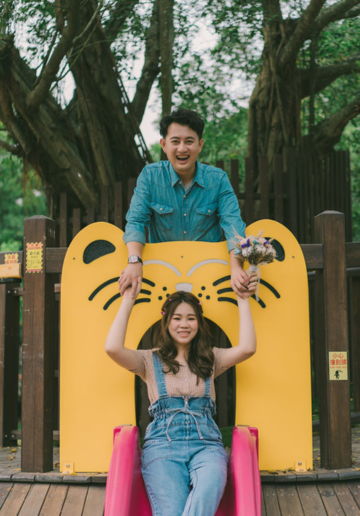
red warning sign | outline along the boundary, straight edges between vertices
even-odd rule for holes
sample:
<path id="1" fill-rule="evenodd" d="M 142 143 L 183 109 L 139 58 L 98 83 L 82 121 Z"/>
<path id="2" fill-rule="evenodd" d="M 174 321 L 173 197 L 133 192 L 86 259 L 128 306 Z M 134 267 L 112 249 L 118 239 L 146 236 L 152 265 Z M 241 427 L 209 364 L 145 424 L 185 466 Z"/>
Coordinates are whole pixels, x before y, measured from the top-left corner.
<path id="1" fill-rule="evenodd" d="M 329 354 L 329 379 L 334 381 L 339 380 L 348 380 L 348 361 L 347 352 L 341 351 L 336 352 L 332 350 Z"/>

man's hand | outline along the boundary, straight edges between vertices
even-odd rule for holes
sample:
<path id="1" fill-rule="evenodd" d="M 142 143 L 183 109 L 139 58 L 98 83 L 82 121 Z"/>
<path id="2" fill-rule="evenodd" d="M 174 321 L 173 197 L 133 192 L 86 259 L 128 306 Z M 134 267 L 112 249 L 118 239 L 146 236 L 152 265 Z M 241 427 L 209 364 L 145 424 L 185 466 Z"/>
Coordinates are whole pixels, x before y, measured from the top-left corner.
<path id="1" fill-rule="evenodd" d="M 142 267 L 142 263 L 134 263 L 129 265 L 121 272 L 119 280 L 118 279 L 120 293 L 122 297 L 127 289 L 131 286 L 131 291 L 130 296 L 135 299 L 140 291 L 143 273 Z"/>
<path id="2" fill-rule="evenodd" d="M 249 297 L 255 293 L 258 279 L 256 274 L 252 273 L 249 275 L 243 270 L 242 265 L 236 257 L 232 250 L 230 253 L 231 281 L 230 282 L 232 288 L 236 295 L 243 299 L 245 299 Z"/>
<path id="3" fill-rule="evenodd" d="M 256 288 L 256 283 L 253 290 L 253 283 L 254 282 L 250 283 L 250 278 L 247 274 L 242 268 L 239 267 L 231 270 L 231 286 L 236 295 L 243 299 L 251 296 L 254 292 Z M 251 290 L 248 289 L 251 285 Z"/>

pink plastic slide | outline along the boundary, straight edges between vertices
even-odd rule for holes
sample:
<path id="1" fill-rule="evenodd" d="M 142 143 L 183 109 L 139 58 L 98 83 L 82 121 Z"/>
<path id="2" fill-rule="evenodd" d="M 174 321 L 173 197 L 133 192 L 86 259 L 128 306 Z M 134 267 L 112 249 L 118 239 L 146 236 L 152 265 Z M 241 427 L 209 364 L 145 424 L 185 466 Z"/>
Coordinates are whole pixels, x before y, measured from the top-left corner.
<path id="1" fill-rule="evenodd" d="M 114 445 L 106 487 L 104 516 L 152 516 L 151 508 L 147 496 L 141 473 L 139 435 L 138 427 L 128 426 L 114 428 Z M 258 432 L 256 428 L 246 427 L 234 427 L 233 431 L 228 480 L 225 492 L 217 512 L 215 516 L 261 516 L 261 486 L 258 465 Z"/>

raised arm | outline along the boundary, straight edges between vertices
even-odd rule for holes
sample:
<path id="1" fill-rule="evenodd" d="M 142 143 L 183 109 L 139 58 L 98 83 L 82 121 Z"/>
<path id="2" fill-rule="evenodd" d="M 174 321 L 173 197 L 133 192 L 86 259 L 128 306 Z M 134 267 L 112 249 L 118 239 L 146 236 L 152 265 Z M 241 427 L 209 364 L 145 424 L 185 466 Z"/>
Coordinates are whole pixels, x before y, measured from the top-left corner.
<path id="1" fill-rule="evenodd" d="M 120 307 L 107 336 L 105 344 L 105 351 L 117 364 L 131 371 L 135 370 L 138 365 L 137 352 L 134 350 L 130 350 L 124 347 L 124 345 L 128 323 L 132 309 L 134 305 L 135 299 L 139 292 L 141 287 L 141 284 L 137 286 L 134 298 L 131 295 L 131 290 L 130 288 L 125 291 Z"/>
<path id="2" fill-rule="evenodd" d="M 238 296 L 237 301 L 238 301 L 239 315 L 240 320 L 239 327 L 239 341 L 238 345 L 225 350 L 221 357 L 221 363 L 222 367 L 227 368 L 242 362 L 251 357 L 256 351 L 256 337 L 250 306 L 249 298 L 245 299 Z"/>

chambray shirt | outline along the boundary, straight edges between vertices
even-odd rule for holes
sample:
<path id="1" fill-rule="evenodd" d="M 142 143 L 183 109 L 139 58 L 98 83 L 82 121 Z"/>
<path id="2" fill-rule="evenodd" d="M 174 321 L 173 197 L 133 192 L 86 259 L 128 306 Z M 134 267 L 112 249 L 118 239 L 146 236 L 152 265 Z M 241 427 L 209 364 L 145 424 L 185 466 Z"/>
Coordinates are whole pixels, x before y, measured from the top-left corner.
<path id="1" fill-rule="evenodd" d="M 125 229 L 124 242 L 136 241 L 145 245 L 145 227 L 149 227 L 149 243 L 155 243 L 173 241 L 195 241 L 218 242 L 223 240 L 223 230 L 226 238 L 229 252 L 235 247 L 231 241 L 234 235 L 234 229 L 239 235 L 245 236 L 245 224 L 241 218 L 238 201 L 226 173 L 220 169 L 197 162 L 196 171 L 193 181 L 186 191 L 181 180 L 168 160 L 146 165 L 138 178 L 137 183 L 126 218 L 127 222 Z"/>

